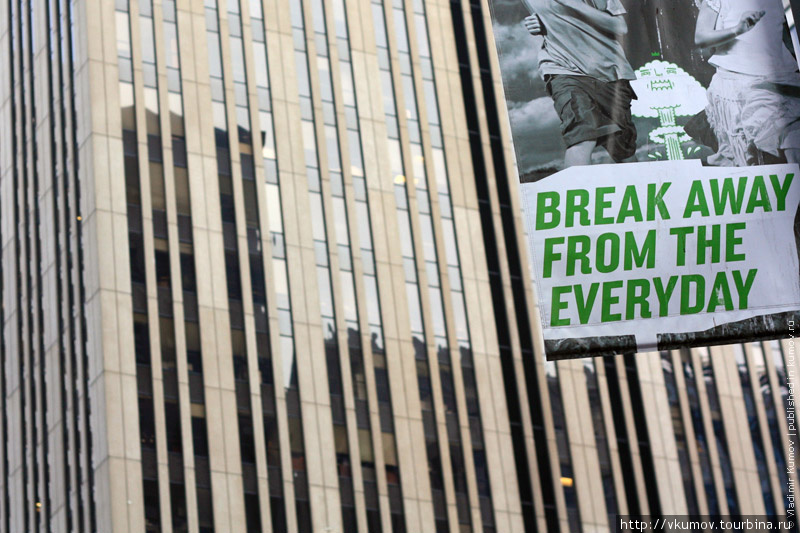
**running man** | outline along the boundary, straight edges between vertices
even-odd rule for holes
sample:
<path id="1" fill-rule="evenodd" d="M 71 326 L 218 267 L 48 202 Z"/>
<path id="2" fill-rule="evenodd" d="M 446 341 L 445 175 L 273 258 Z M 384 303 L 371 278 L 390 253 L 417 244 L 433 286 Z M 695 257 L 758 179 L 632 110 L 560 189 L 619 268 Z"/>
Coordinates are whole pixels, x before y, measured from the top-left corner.
<path id="1" fill-rule="evenodd" d="M 635 154 L 637 132 L 631 116 L 630 104 L 636 96 L 628 81 L 636 78 L 619 41 L 627 32 L 627 25 L 623 16 L 626 12 L 619 0 L 523 0 L 532 14 L 523 20 L 524 25 L 531 35 L 544 37 L 539 56 L 539 69 L 561 121 L 561 132 L 567 148 L 565 155 L 565 167 L 591 164 L 593 151 L 598 146 L 604 147 L 614 161 L 621 162 Z"/>

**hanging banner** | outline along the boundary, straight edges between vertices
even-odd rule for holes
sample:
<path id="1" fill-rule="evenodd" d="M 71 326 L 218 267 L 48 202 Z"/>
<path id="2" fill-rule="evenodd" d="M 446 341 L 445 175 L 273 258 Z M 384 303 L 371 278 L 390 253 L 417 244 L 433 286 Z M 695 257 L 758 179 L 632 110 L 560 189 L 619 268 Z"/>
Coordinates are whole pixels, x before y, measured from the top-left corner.
<path id="1" fill-rule="evenodd" d="M 800 315 L 800 219 L 800 76 L 792 39 L 781 0 L 489 0 L 519 173 L 523 210 L 547 359 L 559 359 L 788 337 Z"/>

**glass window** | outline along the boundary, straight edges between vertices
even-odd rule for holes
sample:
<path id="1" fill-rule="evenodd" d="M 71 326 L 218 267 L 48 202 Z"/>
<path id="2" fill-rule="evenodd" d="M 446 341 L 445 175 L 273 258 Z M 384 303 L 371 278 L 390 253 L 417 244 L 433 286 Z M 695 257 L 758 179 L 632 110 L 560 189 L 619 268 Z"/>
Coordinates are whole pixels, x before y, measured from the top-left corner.
<path id="1" fill-rule="evenodd" d="M 362 249 L 362 255 L 363 271 L 365 275 L 374 276 L 376 275 L 374 260 L 374 254 L 369 250 Z"/>
<path id="2" fill-rule="evenodd" d="M 151 18 L 153 16 L 152 11 L 152 6 L 150 0 L 139 0 L 138 4 L 139 6 L 139 12 L 140 16 Z"/>
<path id="3" fill-rule="evenodd" d="M 333 102 L 333 92 L 331 82 L 331 76 L 329 62 L 328 58 L 324 57 L 317 57 L 317 67 L 319 72 L 320 92 L 320 97 L 322 101 L 329 102 Z"/>
<path id="4" fill-rule="evenodd" d="M 136 124 L 133 86 L 131 83 L 123 82 L 120 85 L 120 101 L 122 116 L 122 128 L 132 131 L 136 129 Z"/>
<path id="5" fill-rule="evenodd" d="M 177 28 L 175 24 L 164 24 L 165 51 L 166 57 L 166 63 L 167 67 L 175 68 L 179 68 L 179 52 L 177 36 Z"/>
<path id="6" fill-rule="evenodd" d="M 341 172 L 341 164 L 338 139 L 338 134 L 336 128 L 332 126 L 325 126 L 325 132 L 328 154 L 328 161 L 329 169 L 334 172 Z"/>
<path id="7" fill-rule="evenodd" d="M 400 144 L 398 140 L 392 140 L 388 142 L 389 154 L 389 161 L 392 174 L 396 180 L 398 176 L 403 176 L 404 172 L 403 167 Z"/>
<path id="8" fill-rule="evenodd" d="M 196 283 L 194 266 L 193 261 L 193 255 L 182 253 L 180 255 L 181 273 L 183 290 L 193 292 L 196 290 Z"/>
<path id="9" fill-rule="evenodd" d="M 427 261 L 425 264 L 425 268 L 429 286 L 438 287 L 440 286 L 439 279 L 438 264 L 434 261 Z"/>
<path id="10" fill-rule="evenodd" d="M 227 130 L 227 120 L 225 112 L 225 105 L 221 102 L 212 102 L 212 111 L 215 129 L 215 133 L 218 138 L 223 136 L 226 137 L 225 133 Z"/>
<path id="11" fill-rule="evenodd" d="M 382 92 L 383 96 L 384 113 L 387 115 L 396 115 L 396 109 L 393 89 L 391 72 L 387 70 L 382 70 L 380 73 L 383 90 Z"/>
<path id="12" fill-rule="evenodd" d="M 364 178 L 354 177 L 352 181 L 356 201 L 360 203 L 366 202 L 367 198 L 366 185 Z M 364 219 L 360 218 L 360 220 L 367 220 L 369 219 Z"/>
<path id="13" fill-rule="evenodd" d="M 273 281 L 277 299 L 276 304 L 279 309 L 289 309 L 289 285 L 284 260 L 273 260 Z"/>
<path id="14" fill-rule="evenodd" d="M 243 43 L 241 38 L 233 38 L 229 40 L 231 45 L 230 47 L 232 60 L 232 66 L 233 80 L 236 82 L 240 82 L 244 83 L 246 81 L 245 66 Z"/>
<path id="15" fill-rule="evenodd" d="M 345 106 L 345 120 L 347 129 L 352 130 L 358 130 L 358 114 L 356 108 L 352 106 Z"/>
<path id="16" fill-rule="evenodd" d="M 469 334 L 465 307 L 461 292 L 453 292 L 452 295 L 453 311 L 455 320 L 456 332 L 456 336 L 459 341 L 469 341 Z"/>
<path id="17" fill-rule="evenodd" d="M 387 37 L 383 14 L 383 9 L 381 5 L 372 3 L 372 7 L 373 23 L 374 27 L 376 44 L 379 46 L 384 46 L 387 41 Z"/>
<path id="18" fill-rule="evenodd" d="M 225 91 L 223 83 L 221 78 L 215 77 L 211 77 L 210 79 L 211 99 L 216 103 L 223 103 L 225 99 Z"/>
<path id="19" fill-rule="evenodd" d="M 403 264 L 405 279 L 410 282 L 416 282 L 417 278 L 416 268 L 415 263 L 413 258 L 403 258 Z"/>
<path id="20" fill-rule="evenodd" d="M 294 344 L 291 336 L 282 336 L 280 338 L 281 354 L 283 365 L 282 372 L 283 370 L 284 387 L 289 387 L 294 371 Z"/>
<path id="21" fill-rule="evenodd" d="M 259 114 L 262 139 L 262 157 L 266 159 L 276 159 L 275 143 L 273 126 L 271 113 L 261 111 Z"/>
<path id="22" fill-rule="evenodd" d="M 353 283 L 353 279 L 352 275 L 342 275 L 341 278 L 345 319 L 354 321 L 358 319 L 357 308 L 355 293 L 355 289 Z"/>
<path id="23" fill-rule="evenodd" d="M 221 78 L 222 76 L 222 65 L 219 44 L 218 34 L 210 32 L 207 35 L 207 39 L 209 62 L 209 72 L 212 77 Z M 217 20 L 215 16 L 213 20 Z"/>
<path id="24" fill-rule="evenodd" d="M 427 194 L 418 194 L 417 196 L 418 210 L 420 214 L 427 215 L 429 216 L 431 212 L 429 199 Z"/>
<path id="25" fill-rule="evenodd" d="M 180 94 L 170 93 L 168 99 L 169 99 L 170 121 L 171 133 L 173 137 L 184 137 L 185 134 L 184 129 L 182 99 Z"/>
<path id="26" fill-rule="evenodd" d="M 358 226 L 360 245 L 361 250 L 368 250 L 372 247 L 370 226 L 368 224 L 369 218 L 368 207 L 365 202 L 356 202 L 356 206 L 357 218 L 360 222 L 363 221 L 367 223 L 365 226 L 363 222 Z"/>
<path id="27" fill-rule="evenodd" d="M 166 204 L 163 177 L 163 167 L 161 163 L 151 161 L 149 164 L 152 206 L 154 210 L 166 211 Z"/>
<path id="28" fill-rule="evenodd" d="M 429 122 L 433 124 L 439 124 L 439 114 L 435 89 L 434 83 L 430 80 L 423 81 L 423 88 L 425 93 L 425 97 Z"/>
<path id="29" fill-rule="evenodd" d="M 263 111 L 271 111 L 271 97 L 269 88 L 265 87 L 258 86 L 256 89 L 257 96 L 259 109 Z"/>
<path id="30" fill-rule="evenodd" d="M 450 283 L 451 291 L 462 291 L 462 285 L 461 274 L 460 270 L 458 266 L 448 266 L 448 275 Z"/>
<path id="31" fill-rule="evenodd" d="M 130 59 L 119 58 L 118 62 L 119 68 L 119 77 L 120 81 L 131 82 L 133 81 L 132 63 Z"/>
<path id="32" fill-rule="evenodd" d="M 144 88 L 144 98 L 147 133 L 153 135 L 160 135 L 159 111 L 158 96 L 157 90 L 153 88 Z"/>
<path id="33" fill-rule="evenodd" d="M 174 453 L 182 453 L 180 413 L 178 404 L 173 401 L 164 401 L 167 435 L 167 441 L 168 451 Z"/>
<path id="34" fill-rule="evenodd" d="M 409 52 L 409 47 L 405 19 L 405 15 L 403 9 L 393 8 L 393 16 L 395 27 L 395 31 L 397 43 L 398 52 Z"/>
<path id="35" fill-rule="evenodd" d="M 369 323 L 379 325 L 381 322 L 379 303 L 379 295 L 376 281 L 374 276 L 369 276 L 365 278 L 365 288 Z"/>
<path id="36" fill-rule="evenodd" d="M 301 52 L 296 52 L 295 56 L 296 60 L 296 69 L 298 88 L 298 93 L 300 96 L 309 97 L 311 96 L 310 87 L 310 82 L 308 76 L 308 72 L 305 54 Z"/>
<path id="37" fill-rule="evenodd" d="M 229 31 L 230 36 L 236 38 L 240 38 L 242 35 L 242 30 L 240 17 L 234 15 L 228 17 Z M 228 3 L 236 9 L 238 11 L 238 1 L 233 1 Z"/>
<path id="38" fill-rule="evenodd" d="M 116 18 L 117 50 L 118 56 L 124 58 L 131 58 L 130 39 L 129 14 L 118 11 L 115 14 Z"/>
<path id="39" fill-rule="evenodd" d="M 414 254 L 413 243 L 411 237 L 410 223 L 407 216 L 399 216 L 398 221 L 400 228 L 401 251 L 403 256 L 413 258 Z"/>
<path id="40" fill-rule="evenodd" d="M 326 101 L 322 100 L 322 109 L 323 123 L 331 126 L 335 126 L 337 122 L 336 117 L 336 112 L 335 107 L 332 101 Z"/>
<path id="41" fill-rule="evenodd" d="M 174 0 L 165 0 L 163 3 L 163 16 L 166 21 L 172 22 L 176 22 L 175 4 Z"/>
<path id="42" fill-rule="evenodd" d="M 267 213 L 269 228 L 270 232 L 283 232 L 282 224 L 281 207 L 279 194 L 280 194 L 277 184 L 265 184 L 267 204 Z"/>
<path id="43" fill-rule="evenodd" d="M 440 192 L 438 196 L 439 196 L 439 204 L 441 217 L 444 219 L 443 223 L 452 223 L 452 219 L 453 215 L 450 202 L 450 197 L 445 193 Z"/>
<path id="44" fill-rule="evenodd" d="M 155 59 L 154 40 L 152 22 L 150 21 L 140 23 L 142 61 L 146 63 L 155 64 Z"/>
<path id="45" fill-rule="evenodd" d="M 418 289 L 416 283 L 406 283 L 406 289 L 409 306 L 410 322 L 410 326 L 412 333 L 423 333 L 423 326 Z"/>
<path id="46" fill-rule="evenodd" d="M 334 317 L 333 301 L 333 297 L 331 292 L 329 272 L 326 267 L 317 267 L 317 274 L 319 287 L 320 303 L 320 312 L 323 317 Z"/>
<path id="47" fill-rule="evenodd" d="M 253 50 L 254 54 L 255 70 L 256 76 L 255 76 L 257 85 L 264 87 L 269 87 L 269 83 L 267 69 L 267 58 L 265 45 L 263 43 L 254 45 Z"/>
<path id="48" fill-rule="evenodd" d="M 312 198 L 311 205 L 311 218 L 313 238 L 318 241 L 326 241 L 324 216 L 320 197 L 318 192 L 311 195 L 317 198 Z"/>
<path id="49" fill-rule="evenodd" d="M 345 202 L 344 198 L 334 196 L 333 201 L 335 219 L 335 226 L 337 238 L 337 243 L 344 245 L 349 245 L 349 240 L 347 220 Z"/>
<path id="50" fill-rule="evenodd" d="M 352 261 L 350 255 L 350 250 L 348 245 L 338 245 L 339 266 L 340 270 L 347 271 L 352 271 Z"/>
<path id="51" fill-rule="evenodd" d="M 196 416 L 193 408 L 192 424 L 193 446 L 195 456 L 206 457 L 208 456 L 208 448 L 206 436 L 206 428 L 205 413 L 200 416 Z M 192 404 L 194 409 L 196 404 Z"/>
<path id="52" fill-rule="evenodd" d="M 441 296 L 441 290 L 435 287 L 429 287 L 429 294 L 434 333 L 437 336 L 445 337 L 446 333 L 443 306 Z"/>
<path id="53" fill-rule="evenodd" d="M 406 76 L 410 77 L 412 74 L 412 69 L 410 55 L 407 53 L 401 53 L 399 56 L 400 69 L 399 70 L 400 74 Z"/>
<path id="54" fill-rule="evenodd" d="M 288 336 L 292 335 L 291 315 L 290 311 L 281 308 L 278 312 L 279 328 L 281 335 L 285 335 Z"/>
<path id="55" fill-rule="evenodd" d="M 448 265 L 452 265 L 456 266 L 459 265 L 454 226 L 451 224 L 443 224 L 445 251 Z"/>
<path id="56" fill-rule="evenodd" d="M 423 14 L 415 14 L 414 16 L 418 45 L 418 52 L 420 56 L 427 57 L 431 55 L 428 41 L 426 20 Z"/>
<path id="57" fill-rule="evenodd" d="M 357 130 L 348 130 L 348 136 L 350 156 L 351 172 L 353 176 L 364 176 L 363 163 L 361 155 L 360 136 Z"/>
<path id="58" fill-rule="evenodd" d="M 432 154 L 432 159 L 437 186 L 440 192 L 447 192 L 448 190 L 447 174 L 444 153 L 442 149 L 433 149 Z"/>
<path id="59" fill-rule="evenodd" d="M 403 88 L 403 94 L 405 101 L 406 115 L 408 120 L 418 120 L 417 107 L 415 95 L 415 91 L 413 79 L 409 74 L 401 76 Z M 409 125 L 410 131 L 412 129 Z"/>
<path id="60" fill-rule="evenodd" d="M 241 461 L 248 463 L 255 463 L 255 453 L 253 429 L 251 417 L 243 414 L 239 414 L 239 433 L 240 441 Z"/>
<path id="61" fill-rule="evenodd" d="M 344 105 L 349 106 L 356 106 L 354 87 L 351 72 L 350 63 L 346 61 L 340 61 L 340 65 L 342 93 Z"/>
<path id="62" fill-rule="evenodd" d="M 307 121 L 302 121 L 306 165 L 310 167 L 318 167 L 316 140 L 313 122 Z"/>
<path id="63" fill-rule="evenodd" d="M 422 216 L 420 219 L 420 225 L 424 255 L 425 259 L 431 261 L 435 261 L 436 257 L 436 252 L 432 221 L 429 216 Z"/>
<path id="64" fill-rule="evenodd" d="M 250 148 L 252 140 L 250 133 L 250 120 L 248 108 L 244 106 L 236 106 L 236 114 L 237 120 L 239 141 L 243 144 L 242 148 Z"/>

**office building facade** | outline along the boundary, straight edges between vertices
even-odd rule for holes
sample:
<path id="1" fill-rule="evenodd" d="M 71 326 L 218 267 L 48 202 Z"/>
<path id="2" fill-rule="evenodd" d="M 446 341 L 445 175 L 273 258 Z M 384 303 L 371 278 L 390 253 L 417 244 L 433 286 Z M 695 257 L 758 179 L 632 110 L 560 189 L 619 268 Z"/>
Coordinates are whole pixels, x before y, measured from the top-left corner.
<path id="1" fill-rule="evenodd" d="M 370 532 L 419 533 L 609 531 L 616 514 L 784 514 L 796 480 L 793 429 L 794 344 L 784 341 L 556 363 L 544 362 L 502 89 L 485 0 L 10 0 L 0 15 L 0 216 L 1 221 L 0 532 Z"/>

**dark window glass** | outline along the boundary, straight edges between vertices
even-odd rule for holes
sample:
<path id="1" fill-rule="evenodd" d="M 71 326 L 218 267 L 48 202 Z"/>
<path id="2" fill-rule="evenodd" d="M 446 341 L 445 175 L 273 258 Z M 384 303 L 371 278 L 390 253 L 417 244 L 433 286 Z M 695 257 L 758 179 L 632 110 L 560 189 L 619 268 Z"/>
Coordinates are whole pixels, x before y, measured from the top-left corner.
<path id="1" fill-rule="evenodd" d="M 146 523 L 145 528 L 148 533 L 160 530 L 160 515 L 159 498 L 158 481 L 147 479 L 143 481 L 143 493 L 145 512 L 145 519 Z"/>
<path id="2" fill-rule="evenodd" d="M 140 433 L 140 437 L 143 448 L 149 448 L 154 449 L 156 437 L 155 432 L 155 425 L 153 407 L 153 403 L 151 398 L 139 398 L 139 411 Z"/>
<path id="3" fill-rule="evenodd" d="M 220 194 L 221 206 L 221 210 L 222 218 L 223 222 L 231 223 L 235 223 L 235 213 L 234 200 L 232 194 Z"/>
<path id="4" fill-rule="evenodd" d="M 228 293 L 229 299 L 241 300 L 242 296 L 240 275 L 238 267 L 238 260 L 235 252 L 226 251 L 225 258 L 227 279 Z"/>
<path id="5" fill-rule="evenodd" d="M 134 316 L 134 343 L 136 360 L 137 364 L 146 365 L 150 365 L 150 351 L 148 327 L 147 319 L 146 315 L 136 313 Z"/>
<path id="6" fill-rule="evenodd" d="M 198 512 L 198 519 L 201 528 L 213 528 L 213 514 L 212 512 L 213 506 L 211 498 L 211 490 L 203 488 L 197 488 Z"/>
<path id="7" fill-rule="evenodd" d="M 167 437 L 167 444 L 169 452 L 182 453 L 181 423 L 180 422 L 180 412 L 178 404 L 167 400 L 164 404 L 165 410 Z"/>
<path id="8" fill-rule="evenodd" d="M 192 429 L 193 439 L 194 455 L 202 457 L 208 457 L 208 446 L 207 441 L 205 416 L 192 416 Z"/>
<path id="9" fill-rule="evenodd" d="M 285 533 L 287 530 L 284 502 L 282 497 L 271 497 L 270 499 L 273 528 L 274 533 Z"/>
<path id="10" fill-rule="evenodd" d="M 193 263 L 193 255 L 182 253 L 180 255 L 181 274 L 183 287 L 184 291 L 196 292 L 196 284 L 195 271 Z"/>
<path id="11" fill-rule="evenodd" d="M 139 205 L 141 204 L 141 199 L 139 183 L 139 172 L 138 161 L 136 157 L 126 155 L 124 159 L 125 171 L 126 193 L 126 199 L 128 204 Z"/>
<path id="12" fill-rule="evenodd" d="M 234 372 L 234 376 L 237 381 L 242 382 L 246 382 L 248 378 L 247 365 L 246 357 L 242 353 L 240 356 L 239 352 L 234 352 L 235 354 L 233 358 Z"/>
<path id="13" fill-rule="evenodd" d="M 156 281 L 159 286 L 164 287 L 169 287 L 170 281 L 170 274 L 169 255 L 167 251 L 163 250 L 155 250 L 156 276 Z"/>
<path id="14" fill-rule="evenodd" d="M 245 414 L 239 414 L 239 429 L 240 445 L 242 461 L 248 463 L 255 463 L 255 457 L 254 438 L 252 421 L 250 416 Z"/>
<path id="15" fill-rule="evenodd" d="M 247 533 L 260 533 L 261 529 L 261 521 L 259 507 L 258 494 L 245 494 L 245 505 L 246 521 Z"/>
<path id="16" fill-rule="evenodd" d="M 182 483 L 170 483 L 170 494 L 173 528 L 173 533 L 186 533 L 188 530 L 187 519 L 186 500 L 185 485 Z"/>
<path id="17" fill-rule="evenodd" d="M 297 508 L 298 522 L 298 532 L 310 532 L 314 529 L 312 528 L 311 513 L 311 509 L 309 503 L 306 501 L 298 501 L 296 504 Z"/>

